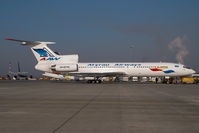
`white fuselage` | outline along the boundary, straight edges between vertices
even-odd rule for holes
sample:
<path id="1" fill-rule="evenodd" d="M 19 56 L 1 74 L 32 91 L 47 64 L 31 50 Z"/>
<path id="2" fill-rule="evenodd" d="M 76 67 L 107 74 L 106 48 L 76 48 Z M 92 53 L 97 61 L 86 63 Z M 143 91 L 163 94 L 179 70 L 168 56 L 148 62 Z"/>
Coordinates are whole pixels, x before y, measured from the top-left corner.
<path id="1" fill-rule="evenodd" d="M 78 72 L 81 73 L 109 73 L 113 72 L 117 73 L 118 72 L 122 72 L 126 74 L 124 75 L 131 76 L 184 76 L 189 75 L 195 73 L 195 71 L 191 69 L 189 69 L 180 64 L 170 63 L 147 63 L 141 63 L 137 62 L 139 63 L 78 63 Z"/>

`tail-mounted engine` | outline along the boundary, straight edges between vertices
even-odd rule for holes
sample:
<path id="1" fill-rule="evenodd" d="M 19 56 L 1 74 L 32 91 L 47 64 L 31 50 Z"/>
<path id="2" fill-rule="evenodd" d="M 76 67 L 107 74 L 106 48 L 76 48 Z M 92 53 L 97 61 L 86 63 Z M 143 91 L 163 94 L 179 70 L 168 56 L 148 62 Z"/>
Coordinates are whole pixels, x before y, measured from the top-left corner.
<path id="1" fill-rule="evenodd" d="M 52 65 L 51 68 L 52 71 L 61 72 L 71 72 L 78 71 L 78 64 L 58 64 L 56 65 Z"/>

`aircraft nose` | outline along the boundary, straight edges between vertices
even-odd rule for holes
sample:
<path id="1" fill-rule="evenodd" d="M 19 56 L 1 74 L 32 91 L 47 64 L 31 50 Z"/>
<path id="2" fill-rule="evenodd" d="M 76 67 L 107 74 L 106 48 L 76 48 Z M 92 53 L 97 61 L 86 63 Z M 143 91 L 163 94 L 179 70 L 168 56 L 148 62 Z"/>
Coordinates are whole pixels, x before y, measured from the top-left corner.
<path id="1" fill-rule="evenodd" d="M 195 72 L 192 68 L 191 71 L 192 74 L 196 73 L 196 70 Z"/>

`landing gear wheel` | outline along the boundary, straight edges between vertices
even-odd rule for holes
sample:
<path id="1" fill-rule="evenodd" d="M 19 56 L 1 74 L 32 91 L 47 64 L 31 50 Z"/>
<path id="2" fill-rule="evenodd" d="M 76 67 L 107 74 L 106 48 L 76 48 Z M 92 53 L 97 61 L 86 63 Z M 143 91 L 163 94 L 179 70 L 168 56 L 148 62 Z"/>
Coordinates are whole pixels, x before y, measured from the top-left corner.
<path id="1" fill-rule="evenodd" d="M 100 80 L 89 80 L 86 82 L 90 84 L 91 83 L 95 84 L 96 82 L 98 84 L 99 82 L 99 84 L 103 82 Z"/>
<path id="2" fill-rule="evenodd" d="M 92 83 L 92 80 L 88 80 L 87 83 L 90 83 L 88 84 Z"/>
<path id="3" fill-rule="evenodd" d="M 102 81 L 100 80 L 98 80 L 98 83 L 102 83 Z"/>

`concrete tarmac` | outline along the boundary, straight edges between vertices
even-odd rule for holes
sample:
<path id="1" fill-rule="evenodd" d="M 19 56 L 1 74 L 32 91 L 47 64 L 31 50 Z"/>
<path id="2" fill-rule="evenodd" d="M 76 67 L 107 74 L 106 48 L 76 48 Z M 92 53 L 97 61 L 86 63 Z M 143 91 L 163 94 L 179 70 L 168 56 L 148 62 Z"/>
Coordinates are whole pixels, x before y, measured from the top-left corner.
<path id="1" fill-rule="evenodd" d="M 0 81 L 0 132 L 3 133 L 80 133 L 199 133 L 199 85 L 165 84 L 146 84 L 124 83 L 118 83 L 88 84 L 81 82 L 77 83 L 71 82 L 41 81 Z"/>

